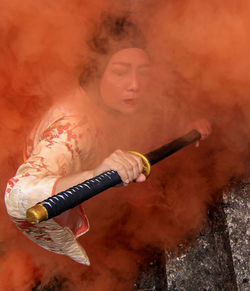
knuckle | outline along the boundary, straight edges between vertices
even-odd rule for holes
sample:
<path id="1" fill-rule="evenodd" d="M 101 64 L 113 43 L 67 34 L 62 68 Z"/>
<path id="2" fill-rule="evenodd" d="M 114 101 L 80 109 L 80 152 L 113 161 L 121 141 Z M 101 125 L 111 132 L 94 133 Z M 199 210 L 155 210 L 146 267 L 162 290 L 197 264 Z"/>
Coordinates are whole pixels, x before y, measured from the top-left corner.
<path id="1" fill-rule="evenodd" d="M 139 157 L 137 155 L 133 154 L 132 153 L 131 158 L 132 160 L 137 162 Z"/>
<path id="2" fill-rule="evenodd" d="M 120 171 L 124 171 L 124 169 L 123 165 L 120 164 L 116 166 L 117 170 Z"/>
<path id="3" fill-rule="evenodd" d="M 112 159 L 115 158 L 118 154 L 116 152 L 114 152 L 108 157 Z"/>
<path id="4" fill-rule="evenodd" d="M 109 165 L 109 160 L 110 159 L 106 158 L 104 159 L 102 164 L 105 165 Z"/>
<path id="5" fill-rule="evenodd" d="M 133 170 L 134 166 L 133 164 L 129 163 L 128 164 L 126 167 L 128 170 Z"/>
<path id="6" fill-rule="evenodd" d="M 119 170 L 121 171 L 117 171 L 122 180 L 124 181 L 128 179 L 128 177 L 125 171 Z"/>
<path id="7" fill-rule="evenodd" d="M 133 162 L 132 163 L 134 168 L 138 168 L 139 162 L 137 160 L 133 160 Z"/>
<path id="8" fill-rule="evenodd" d="M 137 161 L 139 165 L 142 165 L 142 158 L 137 156 L 136 158 L 136 162 Z"/>

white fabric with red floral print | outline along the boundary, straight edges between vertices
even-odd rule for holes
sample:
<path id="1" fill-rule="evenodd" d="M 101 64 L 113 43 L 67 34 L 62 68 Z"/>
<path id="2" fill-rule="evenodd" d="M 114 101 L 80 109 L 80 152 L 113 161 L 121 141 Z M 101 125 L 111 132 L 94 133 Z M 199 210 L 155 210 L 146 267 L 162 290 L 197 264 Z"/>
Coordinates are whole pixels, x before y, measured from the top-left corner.
<path id="1" fill-rule="evenodd" d="M 83 157 L 88 155 L 91 148 L 91 141 L 90 130 L 85 119 L 77 113 L 73 113 L 64 105 L 60 105 L 49 110 L 42 120 L 33 130 L 29 137 L 25 153 L 26 158 L 23 164 L 19 168 L 15 176 L 9 180 L 6 190 L 5 199 L 7 210 L 13 221 L 24 234 L 33 241 L 42 247 L 53 252 L 66 255 L 78 262 L 84 264 L 89 265 L 89 260 L 84 249 L 77 241 L 76 238 L 88 231 L 89 227 L 88 221 L 81 206 L 72 209 L 59 216 L 56 220 L 52 219 L 36 225 L 33 225 L 25 221 L 26 210 L 37 203 L 46 199 L 54 194 L 55 185 L 60 178 L 74 172 L 78 172 L 82 170 L 82 165 Z"/>

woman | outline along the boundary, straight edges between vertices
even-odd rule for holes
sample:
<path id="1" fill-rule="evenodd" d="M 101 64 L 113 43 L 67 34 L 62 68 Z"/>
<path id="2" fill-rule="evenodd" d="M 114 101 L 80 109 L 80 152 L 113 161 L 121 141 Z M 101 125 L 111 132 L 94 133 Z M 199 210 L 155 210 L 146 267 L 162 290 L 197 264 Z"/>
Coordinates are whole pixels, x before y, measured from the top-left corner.
<path id="1" fill-rule="evenodd" d="M 28 140 L 25 161 L 19 168 L 15 177 L 9 180 L 6 191 L 5 200 L 7 209 L 9 214 L 20 229 L 32 240 L 41 246 L 56 253 L 67 255 L 79 263 L 89 265 L 89 260 L 83 248 L 77 243 L 76 238 L 88 231 L 89 225 L 82 206 L 77 207 L 62 214 L 57 218 L 35 225 L 31 225 L 25 221 L 26 210 L 38 202 L 64 190 L 111 169 L 116 170 L 120 176 L 125 186 L 133 181 L 140 182 L 145 181 L 145 177 L 142 173 L 142 162 L 140 158 L 126 151 L 116 149 L 123 144 L 122 135 L 118 135 L 118 131 L 131 130 L 128 125 L 128 115 L 132 125 L 135 112 L 139 112 L 147 92 L 150 79 L 150 59 L 144 48 L 144 41 L 136 27 L 125 18 L 106 17 L 88 44 L 91 49 L 92 57 L 79 78 L 80 87 L 69 94 L 58 104 L 49 110 L 39 125 L 35 127 Z M 208 135 L 210 130 L 208 124 L 203 124 L 199 128 L 203 138 Z M 112 143 L 107 141 L 112 139 Z"/>

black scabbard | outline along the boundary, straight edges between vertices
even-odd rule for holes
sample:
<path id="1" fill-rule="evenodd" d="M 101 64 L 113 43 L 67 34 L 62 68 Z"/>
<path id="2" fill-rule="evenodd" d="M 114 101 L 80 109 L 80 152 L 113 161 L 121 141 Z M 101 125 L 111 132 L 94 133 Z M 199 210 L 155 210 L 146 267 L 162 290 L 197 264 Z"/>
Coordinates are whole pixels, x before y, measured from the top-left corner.
<path id="1" fill-rule="evenodd" d="M 193 130 L 191 131 L 185 135 L 180 137 L 165 145 L 161 147 L 146 154 L 145 155 L 149 161 L 151 165 L 153 165 L 157 163 L 167 157 L 173 154 L 184 147 L 188 146 L 196 141 L 200 140 L 201 136 L 201 135 L 197 130 Z"/>

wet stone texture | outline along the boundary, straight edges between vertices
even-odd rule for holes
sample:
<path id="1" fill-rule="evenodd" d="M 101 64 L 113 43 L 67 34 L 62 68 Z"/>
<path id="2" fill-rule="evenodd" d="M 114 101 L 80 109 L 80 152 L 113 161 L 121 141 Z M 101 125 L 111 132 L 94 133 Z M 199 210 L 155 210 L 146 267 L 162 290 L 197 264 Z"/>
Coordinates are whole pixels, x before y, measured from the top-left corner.
<path id="1" fill-rule="evenodd" d="M 74 289 L 70 288 L 69 282 L 68 279 L 60 275 L 58 275 L 53 277 L 52 277 L 49 282 L 44 285 L 40 281 L 35 284 L 35 286 L 32 286 L 31 289 L 33 291 L 70 291 Z"/>
<path id="2" fill-rule="evenodd" d="M 220 206 L 209 213 L 209 219 L 208 224 L 197 240 L 196 244 L 185 251 L 183 247 L 179 249 L 180 255 L 176 256 L 170 253 L 167 253 L 167 263 L 166 261 L 168 290 L 175 291 L 186 290 L 184 291 L 203 290 L 230 290 L 232 291 L 237 290 L 236 281 L 232 261 L 232 257 L 227 230 L 225 224 L 225 217 L 221 206 Z"/>
<path id="3" fill-rule="evenodd" d="M 246 291 L 250 289 L 249 274 L 250 276 L 250 261 L 249 238 L 250 236 L 249 219 L 250 218 L 249 213 L 250 183 L 246 184 L 240 183 L 229 191 L 224 197 L 224 209 L 226 216 L 226 221 L 229 233 L 230 244 L 231 246 L 233 263 L 237 282 L 238 290 Z"/>
<path id="4" fill-rule="evenodd" d="M 139 276 L 134 286 L 134 290 L 141 291 L 168 291 L 167 287 L 166 276 L 166 260 L 165 253 L 162 249 L 154 248 L 149 251 L 143 264 L 142 265 L 141 263 Z"/>
<path id="5" fill-rule="evenodd" d="M 142 270 L 135 286 L 135 290 L 146 291 L 146 290 L 155 291 L 167 290 L 168 291 L 196 291 L 200 290 L 217 291 L 223 290 L 228 291 L 250 291 L 249 278 L 249 249 L 248 245 L 249 237 L 249 205 L 250 183 L 236 183 L 238 184 L 230 189 L 224 196 L 223 202 L 214 209 L 210 210 L 207 224 L 202 232 L 192 246 L 180 246 L 177 255 L 169 252 L 163 257 L 158 250 L 158 256 L 152 257 L 152 265 Z"/>

